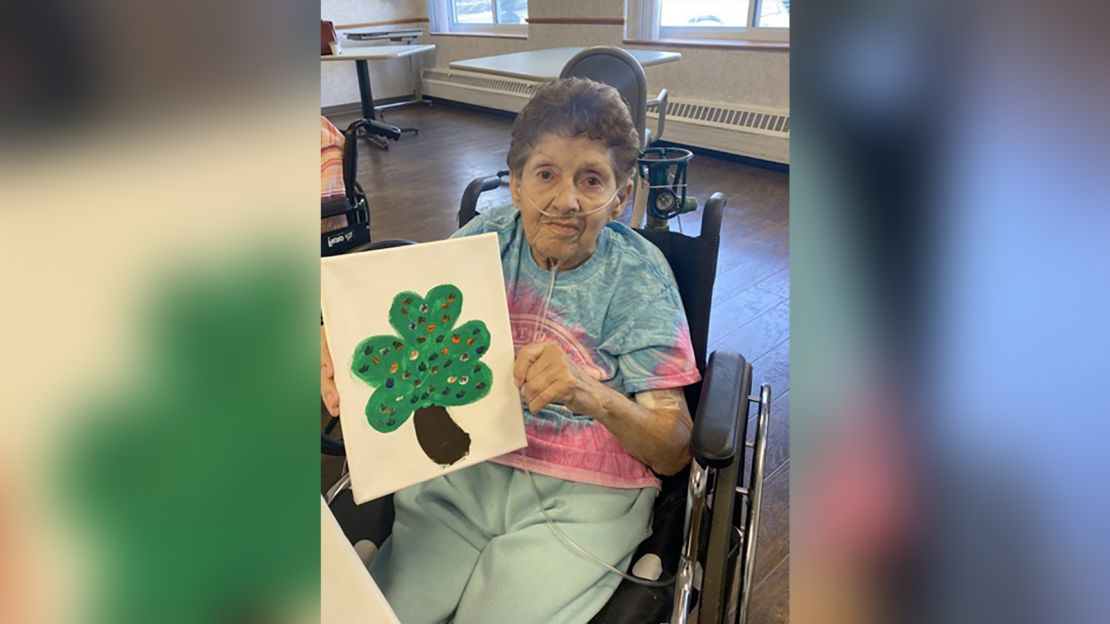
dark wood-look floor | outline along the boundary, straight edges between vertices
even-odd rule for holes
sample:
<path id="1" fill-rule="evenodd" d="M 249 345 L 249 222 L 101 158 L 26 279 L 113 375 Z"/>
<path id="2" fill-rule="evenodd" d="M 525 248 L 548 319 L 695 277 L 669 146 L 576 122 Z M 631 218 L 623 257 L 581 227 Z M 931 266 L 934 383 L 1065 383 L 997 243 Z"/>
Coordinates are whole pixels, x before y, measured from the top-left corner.
<path id="1" fill-rule="evenodd" d="M 765 484 L 749 623 L 788 622 L 789 535 L 789 251 L 788 174 L 697 154 L 689 167 L 688 188 L 703 203 L 713 191 L 727 195 L 708 349 L 728 349 L 740 352 L 753 364 L 756 383 L 771 383 L 774 394 L 766 460 Z M 510 118 L 443 105 L 398 108 L 386 112 L 385 121 L 394 125 L 420 127 L 419 136 L 406 135 L 384 152 L 364 142 L 360 147 L 358 178 L 371 202 L 373 239 L 404 238 L 423 242 L 445 238 L 456 229 L 456 216 L 463 189 L 470 180 L 504 169 L 511 128 Z M 508 202 L 506 190 L 484 193 L 478 208 Z M 323 485 L 331 484 L 338 475 L 339 463 L 325 458 Z M 696 234 L 701 220 L 694 214 L 681 220 L 684 232 Z M 340 129 L 356 118 L 352 113 L 331 118 Z"/>

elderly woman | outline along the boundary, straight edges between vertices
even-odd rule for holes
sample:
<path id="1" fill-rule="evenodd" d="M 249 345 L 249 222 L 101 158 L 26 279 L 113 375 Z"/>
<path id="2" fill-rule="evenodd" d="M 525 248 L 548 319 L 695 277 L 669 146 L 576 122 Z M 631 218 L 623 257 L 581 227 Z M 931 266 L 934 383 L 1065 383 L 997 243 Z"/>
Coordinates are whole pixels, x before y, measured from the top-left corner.
<path id="1" fill-rule="evenodd" d="M 498 233 L 516 356 L 513 374 L 525 404 L 527 448 L 397 492 L 394 498 L 396 516 L 393 531 L 369 569 L 403 623 L 584 623 L 600 610 L 622 579 L 561 540 L 548 525 L 548 517 L 573 542 L 614 567 L 625 570 L 637 545 L 650 533 L 651 509 L 659 487 L 657 474 L 672 475 L 688 463 L 691 419 L 680 388 L 699 379 L 679 294 L 665 259 L 651 243 L 616 221 L 631 190 L 639 142 L 628 111 L 615 89 L 586 79 L 565 79 L 542 85 L 515 120 L 508 157 L 513 205 L 484 212 L 454 235 Z M 325 402 L 334 414 L 339 403 L 325 349 L 323 383 Z"/>

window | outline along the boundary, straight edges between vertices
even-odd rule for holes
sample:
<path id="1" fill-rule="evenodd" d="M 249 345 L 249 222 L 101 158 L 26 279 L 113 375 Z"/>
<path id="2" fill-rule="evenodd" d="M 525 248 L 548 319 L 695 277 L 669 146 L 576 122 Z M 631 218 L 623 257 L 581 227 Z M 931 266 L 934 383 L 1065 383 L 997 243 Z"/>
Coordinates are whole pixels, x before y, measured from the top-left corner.
<path id="1" fill-rule="evenodd" d="M 430 19 L 433 31 L 440 32 L 482 33 L 489 34 L 512 34 L 527 35 L 526 19 L 528 15 L 527 0 L 429 0 Z"/>
<path id="2" fill-rule="evenodd" d="M 667 40 L 723 41 L 748 40 L 789 42 L 789 0 L 628 0 L 629 36 L 634 39 Z"/>

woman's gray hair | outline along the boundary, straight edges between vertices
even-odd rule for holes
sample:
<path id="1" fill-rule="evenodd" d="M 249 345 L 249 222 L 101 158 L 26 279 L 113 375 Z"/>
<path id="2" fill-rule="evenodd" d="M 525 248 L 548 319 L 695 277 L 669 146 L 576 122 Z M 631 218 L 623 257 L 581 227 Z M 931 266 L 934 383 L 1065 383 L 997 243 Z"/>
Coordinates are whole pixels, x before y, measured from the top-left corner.
<path id="1" fill-rule="evenodd" d="M 566 78 L 539 85 L 532 98 L 515 118 L 507 161 L 510 171 L 519 176 L 533 148 L 544 134 L 555 134 L 570 138 L 582 136 L 603 142 L 609 149 L 612 168 L 619 188 L 633 175 L 639 153 L 639 138 L 628 108 L 617 91 L 609 85 L 582 78 Z"/>

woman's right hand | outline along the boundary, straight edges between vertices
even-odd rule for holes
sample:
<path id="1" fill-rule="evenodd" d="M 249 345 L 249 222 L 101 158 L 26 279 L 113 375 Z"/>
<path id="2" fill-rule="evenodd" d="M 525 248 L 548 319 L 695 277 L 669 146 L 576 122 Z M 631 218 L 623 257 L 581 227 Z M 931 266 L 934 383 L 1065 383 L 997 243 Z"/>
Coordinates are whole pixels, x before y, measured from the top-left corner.
<path id="1" fill-rule="evenodd" d="M 339 395 L 334 378 L 334 369 L 323 324 L 320 328 L 321 358 L 321 395 L 324 404 L 329 413 L 334 417 L 338 417 L 340 404 L 339 399 Z"/>

